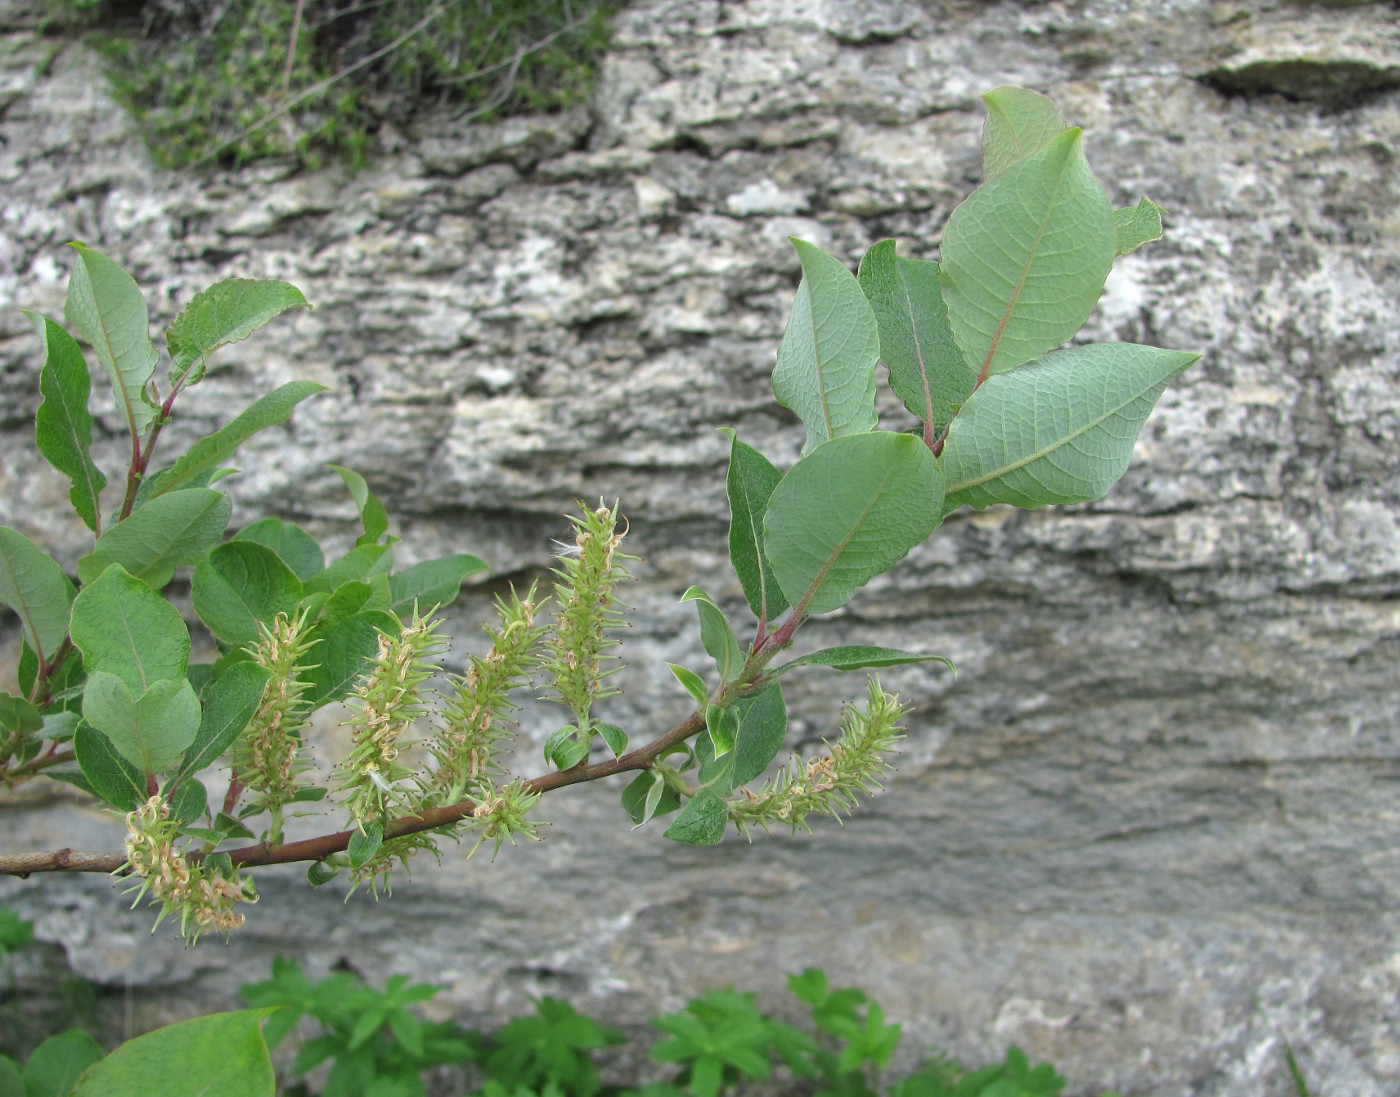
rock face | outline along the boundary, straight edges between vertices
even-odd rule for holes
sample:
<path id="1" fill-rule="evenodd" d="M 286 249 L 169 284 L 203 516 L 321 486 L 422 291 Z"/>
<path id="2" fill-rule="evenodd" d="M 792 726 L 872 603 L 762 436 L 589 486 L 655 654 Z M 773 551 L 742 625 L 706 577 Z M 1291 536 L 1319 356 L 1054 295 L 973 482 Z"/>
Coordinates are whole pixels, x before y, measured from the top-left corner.
<path id="1" fill-rule="evenodd" d="M 1038 512 L 962 512 L 844 612 L 810 625 L 807 643 L 883 642 L 950 655 L 959 676 L 917 669 L 883 676 L 914 705 L 907 752 L 887 791 L 844 827 L 692 850 L 626 827 L 611 787 L 551 794 L 540 810 L 558 824 L 539 845 L 422 867 L 379 906 L 270 873 L 245 931 L 188 955 L 94 879 L 45 879 L 0 886 L 86 976 L 221 1008 L 280 951 L 319 971 L 344 959 L 376 981 L 395 971 L 448 984 L 444 1000 L 474 1020 L 521 1010 L 529 993 L 564 992 L 594 1012 L 632 1023 L 700 988 L 733 983 L 777 996 L 782 973 L 815 964 L 877 996 L 908 1034 L 976 1062 L 1014 1042 L 1061 1065 L 1072 1088 L 1204 1097 L 1288 1091 L 1280 1034 L 1287 1035 L 1315 1089 L 1364 1097 L 1400 1088 L 1396 778 L 1400 777 L 1400 526 L 1400 221 L 1400 28 L 1392 5 L 1123 0 L 977 3 L 948 0 L 641 0 L 625 13 L 590 111 L 483 127 L 440 123 L 400 137 L 360 175 L 261 168 L 210 177 L 156 171 L 79 44 L 44 36 L 22 3 L 0 0 L 0 302 L 60 315 L 71 238 L 103 249 L 135 272 L 163 325 L 192 293 L 221 276 L 282 276 L 317 306 L 228 351 L 171 429 L 171 452 L 278 382 L 305 376 L 335 386 L 249 448 L 234 486 L 237 522 L 281 513 L 345 546 L 354 510 L 325 462 L 355 466 L 389 502 L 406 559 L 473 550 L 514 580 L 541 572 L 573 500 L 621 496 L 640 557 L 623 697 L 608 713 L 639 736 L 684 714 L 665 661 L 702 663 L 691 610 L 675 601 L 692 580 L 741 609 L 725 556 L 724 425 L 783 463 L 795 458 L 802 430 L 773 400 L 767 379 L 798 275 L 789 234 L 854 261 L 875 239 L 898 236 L 903 255 L 933 256 L 947 213 L 978 181 L 979 92 L 1009 82 L 1045 90 L 1087 134 L 1089 156 L 1119 206 L 1146 194 L 1169 210 L 1166 240 L 1121 261 L 1086 334 L 1204 352 L 1160 401 L 1125 479 L 1101 504 Z M 25 320 L 0 310 L 0 517 L 72 562 L 86 549 L 60 483 L 31 450 L 39 360 Z M 6 846 L 116 848 L 118 828 L 95 810 L 33 796 L 3 809 Z M 794 746 L 815 744 L 859 679 L 793 682 Z M 457 632 L 467 638 L 495 586 L 463 595 Z"/>

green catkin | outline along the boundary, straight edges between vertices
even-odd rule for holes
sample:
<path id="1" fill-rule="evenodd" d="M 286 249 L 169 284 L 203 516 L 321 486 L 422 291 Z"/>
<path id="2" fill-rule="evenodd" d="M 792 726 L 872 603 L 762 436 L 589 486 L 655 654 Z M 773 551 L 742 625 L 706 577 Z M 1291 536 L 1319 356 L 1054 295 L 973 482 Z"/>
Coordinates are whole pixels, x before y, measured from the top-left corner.
<path id="1" fill-rule="evenodd" d="M 258 901 L 253 881 L 239 876 L 235 870 L 230 877 L 203 862 L 190 863 L 174 844 L 181 828 L 178 822 L 169 818 L 169 805 L 157 795 L 125 816 L 127 827 L 125 846 L 127 861 L 123 869 L 139 879 L 129 889 L 138 891 L 133 907 L 149 892 L 153 902 L 162 904 L 155 926 L 172 914 L 178 915 L 181 934 L 189 945 L 195 944 L 202 932 L 211 929 L 225 934 L 244 925 L 245 915 L 234 910 L 234 903 Z"/>
<path id="2" fill-rule="evenodd" d="M 842 732 L 827 754 L 802 762 L 796 759 L 755 793 L 743 790 L 744 798 L 730 803 L 730 816 L 746 834 L 753 823 L 766 829 L 775 822 L 789 825 L 794 829 L 809 829 L 808 816 L 819 813 L 836 817 L 854 810 L 859 793 L 873 794 L 881 788 L 881 776 L 892 768 L 887 758 L 904 734 L 898 722 L 905 710 L 896 696 L 885 693 L 874 675 L 868 678 L 867 704 L 864 713 L 849 705 L 844 711 Z"/>
<path id="3" fill-rule="evenodd" d="M 415 612 L 411 623 L 402 627 L 397 635 L 381 633 L 377 657 L 347 701 L 358 710 L 345 723 L 353 732 L 353 748 L 338 768 L 342 779 L 336 790 L 349 793 L 346 803 L 357 825 L 388 818 L 392 807 L 414 806 L 416 786 L 406 784 L 415 772 L 395 761 L 404 745 L 401 737 L 426 711 L 420 688 L 437 671 L 437 659 L 446 643 L 436 632 L 441 622 L 423 618 Z"/>
<path id="4" fill-rule="evenodd" d="M 615 657 L 604 654 L 619 643 L 607 633 L 626 624 L 619 610 L 626 606 L 614 598 L 613 590 L 619 581 L 632 578 L 619 561 L 635 559 L 618 551 L 626 532 L 617 532 L 618 510 L 601 503 L 596 509 L 585 509 L 582 517 L 569 517 L 576 530 L 575 545 L 560 557 L 555 593 L 557 607 L 551 636 L 540 664 L 552 682 L 552 697 L 572 712 L 581 743 L 587 744 L 591 737 L 590 711 L 594 701 L 619 691 L 603 688 L 603 680 L 622 669 Z"/>
<path id="5" fill-rule="evenodd" d="M 500 631 L 487 630 L 493 642 L 486 656 L 469 656 L 467 673 L 442 709 L 443 727 L 429 746 L 437 766 L 427 790 L 428 802 L 453 804 L 488 787 L 491 776 L 499 772 L 493 761 L 498 743 L 510 734 L 510 722 L 505 715 L 518 707 L 509 700 L 509 692 L 527 680 L 535 665 L 535 648 L 546 630 L 535 623 L 541 604 L 535 600 L 536 589 L 533 584 L 523 601 L 513 589 L 509 602 L 499 598 L 495 602 Z"/>
<path id="6" fill-rule="evenodd" d="M 300 776 L 310 765 L 298 757 L 309 710 L 303 699 L 309 685 L 297 676 L 314 641 L 306 638 L 306 613 L 294 619 L 278 612 L 271 626 L 261 625 L 262 640 L 246 649 L 255 663 L 270 672 L 258 709 L 230 753 L 237 781 L 256 795 L 255 806 L 272 813 L 273 825 L 269 840 L 280 841 L 280 814 L 283 807 L 294 800 L 301 787 Z"/>

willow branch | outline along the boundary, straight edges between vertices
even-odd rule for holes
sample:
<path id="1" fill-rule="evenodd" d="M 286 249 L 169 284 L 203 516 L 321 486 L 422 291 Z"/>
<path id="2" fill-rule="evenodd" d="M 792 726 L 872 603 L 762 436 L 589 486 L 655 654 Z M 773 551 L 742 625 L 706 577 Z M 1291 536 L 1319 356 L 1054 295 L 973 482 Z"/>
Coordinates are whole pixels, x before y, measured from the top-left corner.
<path id="1" fill-rule="evenodd" d="M 625 772 L 648 769 L 667 751 L 705 728 L 704 716 L 697 711 L 666 733 L 642 747 L 614 759 L 544 774 L 524 783 L 529 792 L 544 793 L 572 785 L 590 782 Z M 0 855 L 0 875 L 25 877 L 38 872 L 118 872 L 126 863 L 125 853 L 86 852 L 64 849 L 20 855 Z M 318 861 L 346 849 L 355 831 L 348 830 L 299 841 L 274 845 L 258 844 L 225 851 L 235 865 L 253 867 L 308 861 Z M 431 809 L 391 821 L 384 829 L 384 838 L 389 839 L 455 824 L 471 815 L 477 806 L 476 800 L 464 800 L 454 804 Z M 191 861 L 202 855 L 190 854 Z"/>

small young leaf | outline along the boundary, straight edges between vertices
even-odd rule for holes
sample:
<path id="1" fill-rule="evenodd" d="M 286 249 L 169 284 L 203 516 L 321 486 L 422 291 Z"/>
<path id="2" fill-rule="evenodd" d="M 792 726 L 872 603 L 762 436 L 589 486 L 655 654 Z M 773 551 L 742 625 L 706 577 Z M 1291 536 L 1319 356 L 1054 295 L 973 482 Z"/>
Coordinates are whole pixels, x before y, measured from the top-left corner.
<path id="1" fill-rule="evenodd" d="M 1147 244 L 1162 239 L 1162 208 L 1143 196 L 1137 206 L 1113 210 L 1116 239 L 1116 256 L 1126 255 Z"/>
<path id="2" fill-rule="evenodd" d="M 133 810 L 148 798 L 145 774 L 122 757 L 107 737 L 86 723 L 80 723 L 75 733 L 73 743 L 76 759 L 84 777 L 94 793 L 120 811 L 125 812 Z"/>
<path id="3" fill-rule="evenodd" d="M 77 334 L 91 344 L 111 380 L 120 411 L 133 437 L 142 439 L 157 413 L 144 390 L 154 371 L 158 355 L 149 337 L 149 310 L 134 280 L 111 259 L 79 243 L 71 244 L 79 256 L 71 275 L 64 315 Z"/>
<path id="4" fill-rule="evenodd" d="M 45 726 L 45 719 L 36 707 L 23 698 L 0 691 L 0 744 L 4 744 L 7 740 L 16 743 L 38 731 Z"/>
<path id="5" fill-rule="evenodd" d="M 249 541 L 263 545 L 273 550 L 292 570 L 300 580 L 305 581 L 325 570 L 325 560 L 319 545 L 311 535 L 295 524 L 276 518 L 268 518 L 250 524 L 238 532 L 234 539 L 240 541 Z"/>
<path id="6" fill-rule="evenodd" d="M 698 675 L 684 667 L 677 664 L 668 664 L 676 678 L 694 699 L 703 711 L 708 707 L 708 694 L 703 681 Z"/>
<path id="7" fill-rule="evenodd" d="M 193 488 L 175 492 L 150 500 L 132 512 L 127 518 L 108 528 L 97 541 L 93 553 L 78 560 L 78 575 L 83 584 L 89 583 L 113 564 L 118 564 L 134 577 L 145 580 L 153 589 L 159 590 L 168 583 L 177 567 L 198 563 L 223 536 L 231 514 L 232 502 L 226 494 L 207 488 Z"/>
<path id="8" fill-rule="evenodd" d="M 942 519 L 943 476 L 927 445 L 910 435 L 877 432 L 838 438 L 819 447 L 791 469 L 773 493 L 765 520 L 765 542 L 776 580 L 790 602 L 815 615 L 839 608 L 869 579 L 887 569 L 932 533 Z"/>
<path id="9" fill-rule="evenodd" d="M 1024 368 L 989 379 L 970 400 L 951 428 L 941 463 L 948 483 L 946 510 L 967 504 L 979 507 L 1007 502 L 1026 508 L 1101 499 L 1127 468 L 1138 432 L 1167 383 L 1199 358 L 1196 354 L 1123 343 L 1103 343 L 1054 351 Z"/>
<path id="10" fill-rule="evenodd" d="M 1061 113 L 1048 97 L 1021 87 L 1001 86 L 982 95 L 987 111 L 982 140 L 984 181 L 990 179 L 1046 145 L 1066 129 L 1066 123 Z"/>
<path id="11" fill-rule="evenodd" d="M 24 1097 L 68 1097 L 79 1077 L 86 1068 L 103 1057 L 102 1049 L 85 1031 L 74 1028 L 50 1037 L 38 1045 L 30 1055 L 23 1073 Z"/>
<path id="12" fill-rule="evenodd" d="M 792 239 L 804 272 L 778 354 L 771 381 L 777 401 L 795 412 L 808 430 L 804 455 L 831 438 L 873 430 L 877 422 L 875 406 L 875 367 L 881 351 L 875 315 L 850 270 L 838 259 L 801 240 Z"/>
<path id="13" fill-rule="evenodd" d="M 728 810 L 723 800 L 708 790 L 702 788 L 688 803 L 663 834 L 665 838 L 684 844 L 701 845 L 713 845 L 722 841 L 728 817 Z"/>
<path id="14" fill-rule="evenodd" d="M 347 847 L 347 852 L 352 869 L 359 869 L 377 853 L 383 841 L 383 827 L 379 821 L 370 821 L 354 831 Z"/>
<path id="15" fill-rule="evenodd" d="M 74 588 L 57 563 L 20 533 L 6 527 L 0 527 L 0 603 L 10 608 L 19 616 L 26 643 L 42 659 L 52 659 L 69 630 L 70 607 L 74 599 Z"/>
<path id="16" fill-rule="evenodd" d="M 168 469 L 159 474 L 147 497 L 156 497 L 191 484 L 196 478 L 208 474 L 229 458 L 246 441 L 260 431 L 286 422 L 298 403 L 310 396 L 326 390 L 326 386 L 308 381 L 292 381 L 262 397 L 222 428 L 200 440 Z"/>
<path id="17" fill-rule="evenodd" d="M 729 709 L 711 705 L 706 711 L 706 727 L 715 760 L 721 758 L 728 754 L 733 748 L 736 731 L 736 723 L 734 715 Z"/>
<path id="18" fill-rule="evenodd" d="M 940 662 L 955 670 L 951 661 L 943 657 L 874 646 L 858 645 L 825 649 L 793 660 L 768 672 L 771 677 L 775 678 L 795 668 L 805 666 L 825 666 L 841 671 L 848 671 L 873 667 L 884 667 L 933 661 Z"/>
<path id="19" fill-rule="evenodd" d="M 680 807 L 679 798 L 662 777 L 649 771 L 644 771 L 624 788 L 622 795 L 622 806 L 635 826 L 639 826 L 656 816 L 668 814 Z"/>
<path id="20" fill-rule="evenodd" d="M 95 533 L 99 527 L 98 497 L 106 482 L 105 476 L 97 469 L 90 456 L 92 417 L 88 409 L 90 375 L 80 348 L 66 330 L 46 317 L 26 312 L 45 344 L 45 362 L 40 374 L 41 403 L 35 421 L 37 447 L 48 463 L 71 480 L 70 501 L 80 518 Z"/>
<path id="21" fill-rule="evenodd" d="M 208 356 L 218 348 L 244 339 L 281 313 L 295 307 L 310 307 L 301 292 L 286 282 L 271 280 L 229 279 L 218 282 L 196 295 L 173 321 L 167 332 L 167 342 L 172 361 L 168 374 L 173 385 L 183 378 L 186 385 L 195 384 L 201 379 Z"/>
<path id="22" fill-rule="evenodd" d="M 628 740 L 627 733 L 619 727 L 606 723 L 600 723 L 593 726 L 599 732 L 608 748 L 613 753 L 615 757 L 620 758 L 626 751 Z"/>
<path id="23" fill-rule="evenodd" d="M 381 537 L 388 529 L 387 514 L 382 503 L 369 488 L 363 476 L 352 470 L 333 464 L 327 466 L 339 475 L 349 490 L 360 512 L 364 533 L 356 542 L 357 546 L 376 545 Z"/>
<path id="24" fill-rule="evenodd" d="M 82 651 L 87 672 L 105 671 L 123 680 L 132 696 L 139 696 L 154 682 L 165 679 L 184 680 L 190 648 L 189 633 L 177 609 L 142 581 L 129 575 L 116 564 L 83 589 L 73 601 L 71 635 L 74 644 Z"/>
<path id="25" fill-rule="evenodd" d="M 194 611 L 214 636 L 227 645 L 236 647 L 256 642 L 261 638 L 261 625 L 271 626 L 278 613 L 294 614 L 304 594 L 303 585 L 291 569 L 272 549 L 253 541 L 236 539 L 213 549 L 194 571 L 192 582 L 192 600 Z"/>
<path id="26" fill-rule="evenodd" d="M 694 601 L 699 615 L 702 643 L 715 662 L 723 683 L 733 682 L 743 669 L 745 661 L 742 649 L 732 627 L 723 613 L 698 586 L 691 586 L 681 598 L 681 602 Z"/>
<path id="27" fill-rule="evenodd" d="M 763 621 L 773 620 L 789 606 L 777 586 L 763 551 L 763 521 L 769 499 L 782 474 L 757 450 L 738 440 L 736 432 L 728 428 L 720 429 L 731 441 L 730 459 L 726 481 L 731 520 L 729 535 L 730 558 L 752 612 Z"/>
<path id="28" fill-rule="evenodd" d="M 968 365 L 980 378 L 1011 370 L 1062 344 L 1078 331 L 1098 300 L 1113 261 L 1116 242 L 1111 205 L 1105 191 L 1091 171 L 1083 153 L 1080 130 L 1072 128 L 979 187 L 949 216 L 940 247 L 940 277 L 953 335 Z"/>
<path id="29" fill-rule="evenodd" d="M 253 662 L 240 662 L 232 665 L 206 686 L 201 698 L 203 709 L 199 727 L 194 740 L 185 753 L 177 774 L 181 778 L 192 776 L 216 762 L 245 728 L 260 704 L 265 687 L 272 675 L 269 671 Z"/>
<path id="30" fill-rule="evenodd" d="M 86 1070 L 71 1097 L 148 1097 L 156 1093 L 168 1097 L 275 1097 L 276 1078 L 260 1025 L 272 1010 L 262 1009 L 213 1014 L 170 1025 L 124 1043 L 113 1053 Z"/>
<path id="31" fill-rule="evenodd" d="M 320 887 L 334 879 L 338 874 L 338 869 L 324 861 L 313 861 L 307 869 L 307 881 L 314 887 Z"/>
<path id="32" fill-rule="evenodd" d="M 184 780 L 175 785 L 173 793 L 170 797 L 170 817 L 183 825 L 188 825 L 204 816 L 208 811 L 207 791 L 202 783 L 196 780 Z"/>
<path id="33" fill-rule="evenodd" d="M 589 752 L 589 744 L 578 739 L 578 729 L 571 724 L 556 730 L 547 740 L 544 749 L 545 760 L 561 771 L 570 769 L 586 758 Z"/>
<path id="34" fill-rule="evenodd" d="M 122 757 L 147 775 L 163 772 L 173 767 L 198 732 L 200 720 L 200 702 L 185 679 L 156 681 L 134 698 L 122 679 L 110 673 L 97 671 L 89 675 L 83 703 L 83 718 L 106 736 Z"/>
<path id="35" fill-rule="evenodd" d="M 485 562 L 470 554 L 456 554 L 420 562 L 391 575 L 389 580 L 392 609 L 399 614 L 411 614 L 416 603 L 425 614 L 432 606 L 449 606 L 458 596 L 462 582 L 467 576 L 488 570 Z"/>
<path id="36" fill-rule="evenodd" d="M 858 280 L 873 309 L 878 325 L 882 360 L 889 373 L 890 386 L 909 411 L 932 428 L 929 434 L 939 435 L 975 388 L 976 376 L 954 342 L 938 276 L 937 262 L 898 258 L 894 239 L 875 244 L 860 261 Z"/>

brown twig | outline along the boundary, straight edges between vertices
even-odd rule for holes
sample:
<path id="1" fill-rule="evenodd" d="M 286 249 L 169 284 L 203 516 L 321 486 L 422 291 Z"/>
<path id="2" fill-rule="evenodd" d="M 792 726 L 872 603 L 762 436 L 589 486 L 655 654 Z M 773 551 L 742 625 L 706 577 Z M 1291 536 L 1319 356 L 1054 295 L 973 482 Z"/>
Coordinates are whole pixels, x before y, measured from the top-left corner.
<path id="1" fill-rule="evenodd" d="M 543 793 L 625 772 L 647 769 L 670 748 L 705 729 L 704 718 L 698 711 L 657 739 L 619 758 L 545 774 L 524 783 L 531 792 Z M 123 853 L 85 852 L 63 850 L 16 855 L 0 855 L 0 875 L 25 877 L 37 872 L 117 872 L 127 862 Z M 320 860 L 345 850 L 354 833 L 353 829 L 295 842 L 272 845 L 259 844 L 226 851 L 235 865 L 252 867 Z M 453 825 L 470 815 L 477 806 L 475 801 L 465 800 L 458 803 L 424 811 L 421 815 L 404 817 L 390 822 L 383 833 L 387 839 Z"/>

